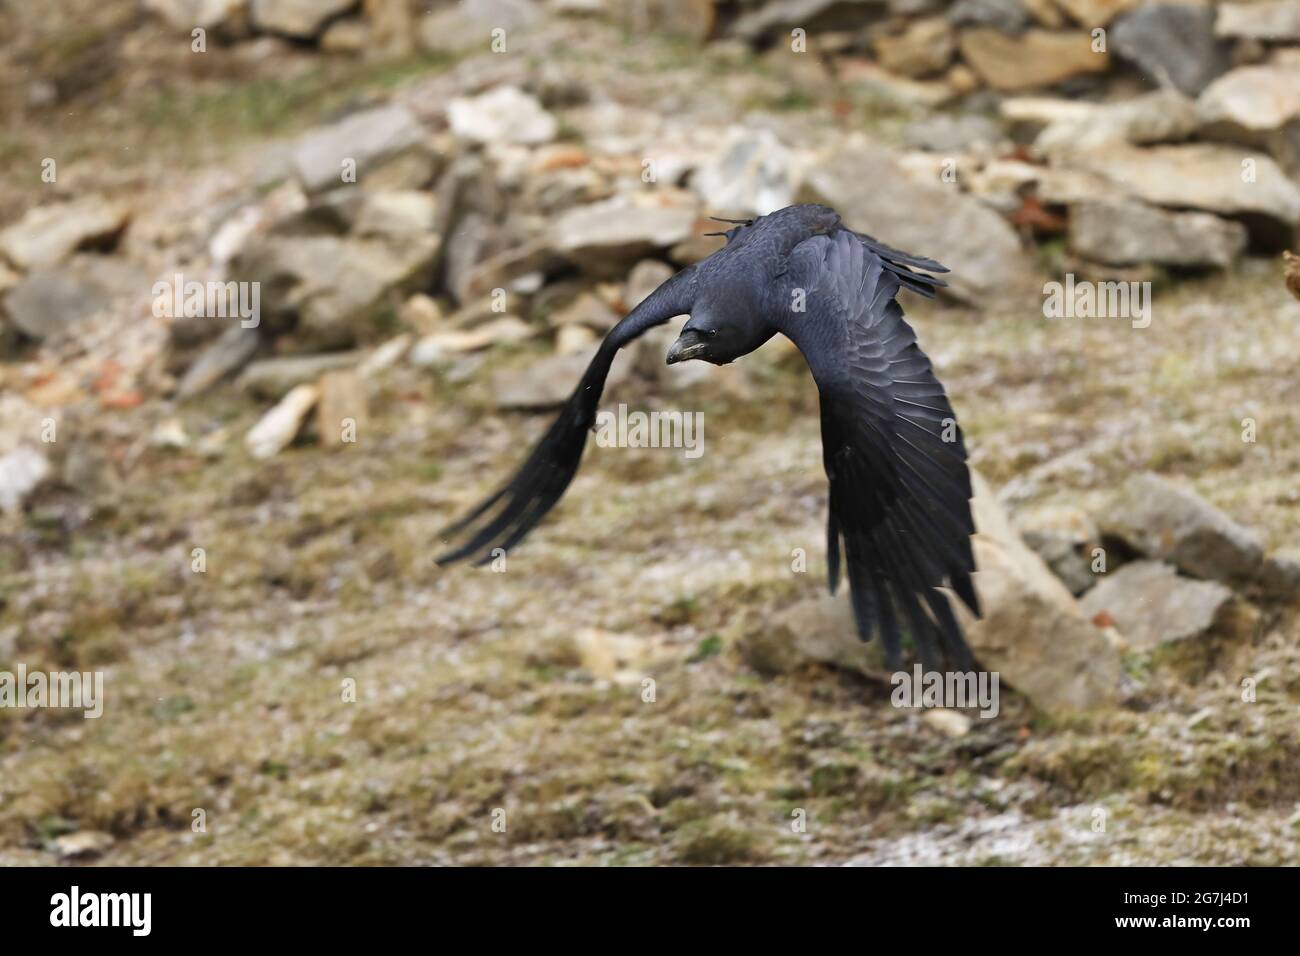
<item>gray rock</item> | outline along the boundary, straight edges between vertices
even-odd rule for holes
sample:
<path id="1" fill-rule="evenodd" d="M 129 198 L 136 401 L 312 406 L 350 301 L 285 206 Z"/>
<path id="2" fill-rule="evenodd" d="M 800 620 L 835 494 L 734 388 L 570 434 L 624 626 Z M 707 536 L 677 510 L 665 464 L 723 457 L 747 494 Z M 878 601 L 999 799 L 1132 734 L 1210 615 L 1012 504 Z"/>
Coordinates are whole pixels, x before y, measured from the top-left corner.
<path id="1" fill-rule="evenodd" d="M 653 206 L 637 204 L 621 197 L 574 208 L 561 215 L 552 226 L 551 246 L 579 267 L 600 274 L 619 274 L 631 263 L 658 250 L 667 248 L 685 240 L 691 235 L 696 216 L 695 208 L 688 205 Z"/>
<path id="2" fill-rule="evenodd" d="M 797 27 L 806 30 L 809 35 L 825 32 L 858 28 L 876 21 L 887 9 L 888 3 L 869 0 L 773 0 L 739 16 L 729 28 L 730 35 L 753 42 L 771 38 L 780 35 L 789 36 L 790 30 Z"/>
<path id="3" fill-rule="evenodd" d="M 1198 117 L 1211 133 L 1261 134 L 1280 129 L 1300 116 L 1300 58 L 1290 57 L 1259 65 L 1240 67 L 1219 77 L 1202 92 L 1196 103 Z"/>
<path id="4" fill-rule="evenodd" d="M 973 577 L 984 615 L 978 622 L 956 598 L 952 602 L 981 667 L 1001 674 L 1001 679 L 1023 693 L 1039 710 L 1056 715 L 1111 706 L 1118 698 L 1121 673 L 1119 657 L 1101 630 L 1089 623 L 1066 587 L 1020 538 L 982 475 L 972 474 L 975 494 L 972 504 L 977 531 L 973 541 L 978 574 Z"/>
<path id="5" fill-rule="evenodd" d="M 1241 525 L 1194 493 L 1179 487 L 1152 473 L 1133 475 L 1125 484 L 1114 501 L 1097 519 L 1104 537 L 1118 539 L 1139 554 L 1171 563 L 1190 575 L 1229 582 L 1249 581 L 1259 572 L 1263 556 L 1262 542 L 1255 532 Z"/>
<path id="6" fill-rule="evenodd" d="M 239 387 L 260 398 L 278 401 L 290 390 L 298 385 L 317 381 L 325 372 L 355 367 L 361 358 L 361 353 L 353 351 L 314 355 L 288 356 L 261 360 L 249 364 L 237 381 Z"/>
<path id="7" fill-rule="evenodd" d="M 1031 25 L 1032 19 L 1020 0 L 959 0 L 951 5 L 947 14 L 949 21 L 958 26 L 992 27 L 1009 34 L 1018 33 Z"/>
<path id="8" fill-rule="evenodd" d="M 203 393 L 225 378 L 235 373 L 252 359 L 260 344 L 260 337 L 256 329 L 235 324 L 228 328 L 202 351 L 183 376 L 177 386 L 177 396 L 183 400 Z"/>
<path id="9" fill-rule="evenodd" d="M 1163 644 L 1199 637 L 1215 625 L 1233 597 L 1231 589 L 1215 581 L 1201 581 L 1179 576 L 1173 566 L 1157 561 L 1138 561 L 1123 566 L 1104 576 L 1100 583 L 1081 599 L 1081 608 L 1090 618 L 1105 613 L 1111 619 L 1130 645 L 1147 651 Z"/>
<path id="10" fill-rule="evenodd" d="M 1069 245 L 1072 252 L 1089 260 L 1110 265 L 1130 265 L 1150 263 L 1183 267 L 1229 267 L 1246 248 L 1248 237 L 1244 225 L 1207 213 L 1166 211 L 1135 201 L 1081 203 L 1070 208 Z"/>
<path id="11" fill-rule="evenodd" d="M 913 181 L 900 171 L 896 155 L 864 140 L 844 147 L 810 169 L 799 201 L 823 202 L 837 209 L 850 227 L 870 234 L 896 248 L 936 259 L 953 271 L 946 278 L 954 295 L 977 302 L 1033 283 L 1033 270 L 1012 227 L 996 212 L 951 185 L 935 181 L 933 185 Z"/>
<path id="12" fill-rule="evenodd" d="M 1121 16 L 1110 29 L 1110 41 L 1117 54 L 1135 64 L 1154 84 L 1171 84 L 1186 95 L 1195 96 L 1232 65 L 1230 45 L 1214 33 L 1215 10 L 1211 7 L 1168 3 L 1157 3 L 1143 6 Z"/>
<path id="13" fill-rule="evenodd" d="M 0 254 L 21 269 L 27 270 L 59 263 L 80 248 L 112 242 L 125 227 L 130 215 L 129 207 L 122 203 L 98 197 L 90 197 L 69 202 L 36 207 L 30 210 L 17 222 L 0 231 Z"/>
<path id="14" fill-rule="evenodd" d="M 949 154 L 965 151 L 975 146 L 988 146 L 997 144 L 1008 138 L 998 122 L 978 114 L 960 114 L 938 113 L 907 125 L 904 131 L 904 141 L 911 147 L 922 150 Z"/>
<path id="15" fill-rule="evenodd" d="M 293 327 L 296 347 L 310 351 L 347 346 L 371 336 L 376 318 L 399 305 L 399 295 L 426 283 L 440 244 L 436 236 L 412 236 L 399 243 L 347 237 L 311 236 L 297 238 L 271 237 L 250 245 L 231 268 L 233 276 L 261 283 L 262 321 L 274 332 Z"/>
<path id="16" fill-rule="evenodd" d="M 378 237 L 400 240 L 405 238 L 430 236 L 435 231 L 437 220 L 437 202 L 432 194 L 415 190 L 391 190 L 377 191 L 367 190 L 362 195 L 351 224 L 351 234 L 365 238 Z"/>
<path id="17" fill-rule="evenodd" d="M 1300 0 L 1261 0 L 1261 2 L 1230 2 L 1219 5 L 1215 28 L 1219 36 L 1277 42 L 1300 42 Z"/>
<path id="18" fill-rule="evenodd" d="M 1092 570 L 1093 550 L 1100 546 L 1100 531 L 1087 514 L 1080 509 L 1066 506 L 1041 508 L 1015 516 L 1015 525 L 1022 535 L 1024 542 L 1040 557 L 1075 596 L 1082 594 L 1097 582 Z"/>
<path id="19" fill-rule="evenodd" d="M 1288 242 L 1300 218 L 1300 189 L 1268 156 L 1254 156 L 1254 181 L 1243 181 L 1242 150 L 1221 144 L 1194 143 L 1143 148 L 1115 144 L 1107 148 L 1060 155 L 1053 174 L 1081 173 L 1063 190 L 1053 190 L 1046 177 L 1040 191 L 1047 202 L 1070 202 L 1114 199 L 1125 194 L 1155 205 L 1179 209 L 1195 209 L 1242 217 L 1253 238 L 1271 246 Z"/>
<path id="20" fill-rule="evenodd" d="M 539 5 L 528 0 L 461 0 L 457 4 L 439 7 L 421 18 L 417 31 L 420 47 L 431 52 L 448 53 L 463 53 L 475 50 L 486 53 L 491 49 L 493 29 L 500 28 L 507 30 L 508 52 L 510 36 L 523 36 L 514 32 L 533 25 L 539 19 Z"/>
<path id="21" fill-rule="evenodd" d="M 358 183 L 365 180 L 367 175 L 402 157 L 416 154 L 416 160 L 432 168 L 427 149 L 421 149 L 427 137 L 425 129 L 408 109 L 399 105 L 388 105 L 354 113 L 333 124 L 308 132 L 297 142 L 293 154 L 293 166 L 297 176 L 307 192 L 317 192 L 345 185 L 344 173 L 352 170 L 353 163 Z"/>
<path id="22" fill-rule="evenodd" d="M 252 23 L 258 30 L 303 39 L 311 39 L 317 36 L 331 19 L 357 5 L 358 0 L 251 0 L 250 10 Z"/>
<path id="23" fill-rule="evenodd" d="M 581 353 L 543 358 L 524 369 L 502 369 L 492 376 L 492 388 L 496 407 L 503 409 L 546 409 L 561 405 L 572 394 L 595 353 L 597 346 Z M 627 362 L 616 359 L 606 384 L 607 392 L 626 379 L 629 367 Z"/>
<path id="24" fill-rule="evenodd" d="M 791 204 L 798 184 L 799 173 L 794 155 L 770 130 L 733 127 L 728 132 L 719 152 L 701 165 L 691 178 L 691 186 L 701 197 L 710 210 L 741 216 L 766 214 Z"/>
<path id="25" fill-rule="evenodd" d="M 475 96 L 454 98 L 447 104 L 447 117 L 451 130 L 458 138 L 480 144 L 510 143 L 528 145 L 542 144 L 554 139 L 558 131 L 558 123 L 534 96 L 512 86 L 501 86 Z"/>
<path id="26" fill-rule="evenodd" d="M 1036 708 L 1057 716 L 1106 707 L 1118 700 L 1121 674 L 1118 654 L 1101 631 L 1086 620 L 1071 594 L 1019 537 L 982 477 L 975 476 L 975 514 L 978 533 L 974 540 L 978 573 L 973 577 L 983 606 L 984 620 L 977 621 L 962 607 L 957 608 L 967 638 L 982 668 L 999 673 L 1000 680 L 1024 694 Z M 748 664 L 765 673 L 784 673 L 812 661 L 879 676 L 886 672 L 879 642 L 864 644 L 857 639 L 850 601 L 844 589 L 838 596 L 805 600 L 767 620 L 745 624 L 737 645 Z"/>
<path id="27" fill-rule="evenodd" d="M 101 286 L 66 270 L 38 269 L 28 274 L 6 293 L 3 300 L 4 312 L 13 326 L 26 337 L 39 341 L 61 334 L 77 323 L 86 319 L 108 303 L 110 297 Z"/>
<path id="28" fill-rule="evenodd" d="M 737 642 L 737 648 L 746 663 L 760 673 L 770 675 L 789 673 L 811 663 L 820 663 L 870 676 L 881 676 L 887 673 L 880 641 L 864 642 L 858 638 L 850 602 L 842 592 L 839 596 L 823 595 L 798 602 L 767 619 L 754 620 L 747 623 Z"/>
<path id="29" fill-rule="evenodd" d="M 1065 153 L 1095 149 L 1115 143 L 1144 144 L 1175 142 L 1186 139 L 1196 132 L 1199 122 L 1196 102 L 1175 90 L 1170 89 L 1150 92 L 1130 99 L 1099 105 L 1086 104 L 1089 108 L 1053 121 L 1039 134 L 1034 143 L 1035 152 L 1049 157 Z"/>

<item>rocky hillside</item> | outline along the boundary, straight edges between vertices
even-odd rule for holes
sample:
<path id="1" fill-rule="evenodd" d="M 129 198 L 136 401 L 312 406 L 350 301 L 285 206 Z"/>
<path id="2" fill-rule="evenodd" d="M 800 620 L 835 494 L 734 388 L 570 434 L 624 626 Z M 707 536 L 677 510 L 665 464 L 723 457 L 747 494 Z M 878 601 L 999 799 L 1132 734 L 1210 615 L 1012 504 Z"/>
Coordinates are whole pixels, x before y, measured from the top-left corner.
<path id="1" fill-rule="evenodd" d="M 1270 863 L 1294 861 L 1300 825 L 1300 622 L 1298 339 L 1282 258 L 1299 220 L 1300 2 L 1244 3 L 606 0 L 435 3 L 334 0 L 122 0 L 70 6 L 65 19 L 6 7 L 0 77 L 14 120 L 0 144 L 13 176 L 0 189 L 0 671 L 103 671 L 104 715 L 0 707 L 0 862 L 333 863 L 673 862 Z M 987 614 L 965 624 L 978 658 L 1004 682 L 999 713 L 891 707 L 890 674 L 853 636 L 846 604 L 824 596 L 824 507 L 816 394 L 798 353 L 779 342 L 726 369 L 663 365 L 675 328 L 652 332 L 618 359 L 604 405 L 703 412 L 706 450 L 592 447 L 565 504 L 502 568 L 437 569 L 438 531 L 518 463 L 614 323 L 675 270 L 719 248 L 713 216 L 752 217 L 799 200 L 832 204 L 851 225 L 953 269 L 944 299 L 903 302 L 956 405 L 977 469 L 977 586 Z"/>

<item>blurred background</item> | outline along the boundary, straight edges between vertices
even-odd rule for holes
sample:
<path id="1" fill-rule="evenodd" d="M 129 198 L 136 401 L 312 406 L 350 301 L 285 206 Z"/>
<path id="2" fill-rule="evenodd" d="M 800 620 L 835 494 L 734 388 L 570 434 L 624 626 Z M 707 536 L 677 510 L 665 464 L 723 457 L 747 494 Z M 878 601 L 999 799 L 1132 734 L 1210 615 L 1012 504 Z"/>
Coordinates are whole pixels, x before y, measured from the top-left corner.
<path id="1" fill-rule="evenodd" d="M 0 10 L 0 604 L 0 671 L 102 673 L 103 712 L 0 706 L 0 864 L 1294 864 L 1300 835 L 1300 480 L 1300 305 L 1286 259 L 1300 210 L 1300 2 L 1144 3 L 1133 0 L 463 0 L 8 0 Z M 601 406 L 703 414 L 705 450 L 589 446 L 581 473 L 554 515 L 499 567 L 438 569 L 439 529 L 502 480 L 528 453 L 608 328 L 665 278 L 720 246 L 708 216 L 752 217 L 800 200 L 832 204 L 852 227 L 952 268 L 948 294 L 902 302 L 956 407 L 977 472 L 978 586 L 988 614 L 967 630 L 982 665 L 1001 674 L 999 715 L 893 707 L 889 674 L 825 589 L 825 505 L 816 390 L 797 351 L 777 340 L 732 367 L 664 366 L 674 328 L 658 329 L 620 355 Z"/>

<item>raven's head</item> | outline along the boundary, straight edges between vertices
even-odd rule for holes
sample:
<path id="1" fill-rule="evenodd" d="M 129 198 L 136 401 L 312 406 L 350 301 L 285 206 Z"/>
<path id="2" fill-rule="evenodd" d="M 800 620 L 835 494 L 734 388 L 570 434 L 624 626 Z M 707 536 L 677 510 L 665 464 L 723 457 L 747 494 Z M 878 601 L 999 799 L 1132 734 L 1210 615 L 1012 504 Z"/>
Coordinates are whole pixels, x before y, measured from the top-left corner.
<path id="1" fill-rule="evenodd" d="M 761 346 L 774 333 L 759 317 L 759 309 L 745 297 L 737 296 L 731 299 L 710 303 L 697 301 L 679 336 L 669 349 L 666 357 L 667 365 L 699 358 L 717 366 L 727 364 Z"/>

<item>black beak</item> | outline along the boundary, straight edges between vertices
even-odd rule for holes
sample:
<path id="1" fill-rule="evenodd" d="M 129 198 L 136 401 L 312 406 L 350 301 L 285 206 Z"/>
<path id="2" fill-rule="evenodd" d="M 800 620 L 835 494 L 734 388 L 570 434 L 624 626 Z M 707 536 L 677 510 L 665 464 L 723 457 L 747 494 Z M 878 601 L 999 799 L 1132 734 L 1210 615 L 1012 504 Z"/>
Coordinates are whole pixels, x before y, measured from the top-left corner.
<path id="1" fill-rule="evenodd" d="M 667 354 L 665 362 L 669 365 L 699 357 L 707 345 L 707 340 L 694 330 L 684 330 L 672 345 Z"/>

